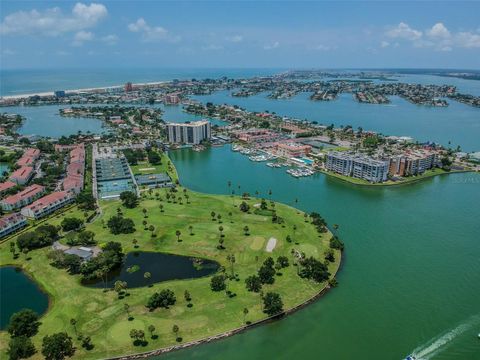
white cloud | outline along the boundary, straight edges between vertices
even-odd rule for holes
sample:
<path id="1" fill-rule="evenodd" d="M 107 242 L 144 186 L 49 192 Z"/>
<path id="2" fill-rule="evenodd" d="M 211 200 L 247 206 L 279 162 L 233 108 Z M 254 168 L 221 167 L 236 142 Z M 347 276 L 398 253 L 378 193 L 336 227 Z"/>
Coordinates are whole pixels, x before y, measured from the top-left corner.
<path id="1" fill-rule="evenodd" d="M 451 37 L 451 33 L 450 32 L 444 25 L 444 24 L 439 22 L 432 26 L 432 28 L 426 31 L 427 36 L 434 38 L 443 39 L 447 39 Z"/>
<path id="2" fill-rule="evenodd" d="M 11 56 L 16 54 L 16 51 L 12 50 L 13 49 L 5 48 L 7 49 L 3 49 L 1 53 L 4 56 Z"/>
<path id="3" fill-rule="evenodd" d="M 71 55 L 71 53 L 63 50 L 59 50 L 54 53 L 58 56 L 66 56 Z"/>
<path id="4" fill-rule="evenodd" d="M 99 21 L 107 16 L 108 12 L 106 7 L 102 4 L 92 3 L 88 5 L 81 3 L 76 3 L 73 8 L 71 14 L 64 14 L 60 8 L 56 7 L 40 11 L 34 9 L 30 11 L 18 11 L 6 16 L 0 25 L 0 34 L 7 35 L 39 35 L 56 36 L 63 33 L 80 31 L 95 26 Z"/>
<path id="5" fill-rule="evenodd" d="M 460 32 L 456 34 L 455 38 L 455 42 L 460 46 L 466 48 L 476 48 L 480 47 L 480 30 L 478 33 L 466 32 Z"/>
<path id="6" fill-rule="evenodd" d="M 223 48 L 222 46 L 213 44 L 208 45 L 204 46 L 203 45 L 202 50 L 209 51 L 215 51 L 222 50 Z"/>
<path id="7" fill-rule="evenodd" d="M 383 48 L 385 48 L 391 45 L 390 44 L 388 41 L 381 41 L 380 46 Z"/>
<path id="8" fill-rule="evenodd" d="M 226 40 L 234 43 L 238 43 L 243 41 L 243 36 L 241 35 L 232 35 L 234 36 L 230 36 L 226 38 Z"/>
<path id="9" fill-rule="evenodd" d="M 326 45 L 320 44 L 319 45 L 315 45 L 308 48 L 312 50 L 323 51 L 328 51 L 332 49 L 331 47 Z"/>
<path id="10" fill-rule="evenodd" d="M 77 32 L 74 37 L 74 39 L 72 43 L 73 46 L 82 46 L 84 42 L 90 41 L 94 39 L 94 35 L 92 32 L 88 32 L 83 30 L 78 32 Z"/>
<path id="11" fill-rule="evenodd" d="M 391 38 L 396 38 L 408 40 L 417 40 L 421 38 L 422 36 L 422 32 L 414 29 L 412 28 L 407 24 L 403 22 L 400 22 L 396 27 L 392 28 L 386 32 L 386 35 Z"/>
<path id="12" fill-rule="evenodd" d="M 270 50 L 278 48 L 280 45 L 281 44 L 277 41 L 274 42 L 269 44 L 264 45 L 264 50 Z"/>
<path id="13" fill-rule="evenodd" d="M 180 37 L 171 35 L 165 28 L 158 26 L 153 27 L 148 25 L 146 21 L 142 18 L 138 18 L 136 22 L 128 25 L 128 29 L 132 32 L 140 33 L 144 42 L 167 41 L 174 42 L 178 42 L 180 39 Z"/>
<path id="14" fill-rule="evenodd" d="M 108 35 L 104 36 L 100 40 L 109 45 L 115 45 L 118 41 L 118 36 L 113 34 Z"/>

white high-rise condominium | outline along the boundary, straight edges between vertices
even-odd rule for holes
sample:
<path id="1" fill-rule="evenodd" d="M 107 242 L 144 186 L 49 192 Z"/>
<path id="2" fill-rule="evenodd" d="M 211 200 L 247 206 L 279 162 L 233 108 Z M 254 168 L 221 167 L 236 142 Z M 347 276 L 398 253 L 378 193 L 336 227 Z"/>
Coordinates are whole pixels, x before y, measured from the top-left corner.
<path id="1" fill-rule="evenodd" d="M 209 140 L 211 137 L 211 125 L 209 121 L 204 120 L 188 123 L 167 123 L 167 129 L 168 141 L 171 143 L 198 144 L 204 140 Z"/>

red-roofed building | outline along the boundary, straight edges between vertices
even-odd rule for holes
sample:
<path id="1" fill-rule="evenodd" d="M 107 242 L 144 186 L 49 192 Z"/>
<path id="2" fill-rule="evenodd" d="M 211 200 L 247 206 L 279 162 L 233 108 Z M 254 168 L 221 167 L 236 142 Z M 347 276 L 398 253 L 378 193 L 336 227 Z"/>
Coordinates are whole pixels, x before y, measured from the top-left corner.
<path id="1" fill-rule="evenodd" d="M 304 157 L 302 156 L 308 155 L 311 151 L 311 146 L 307 145 L 303 145 L 295 143 L 278 143 L 276 149 L 277 147 L 277 154 L 282 157 L 293 158 Z"/>
<path id="2" fill-rule="evenodd" d="M 32 166 L 37 159 L 39 158 L 40 154 L 40 150 L 33 148 L 28 148 L 24 153 L 21 158 L 17 161 L 17 165 L 20 167 L 28 166 Z"/>
<path id="3" fill-rule="evenodd" d="M 26 184 L 32 177 L 34 172 L 34 171 L 33 167 L 28 166 L 24 166 L 15 171 L 10 175 L 9 180 L 17 184 L 22 185 Z"/>
<path id="4" fill-rule="evenodd" d="M 0 183 L 0 195 L 2 194 L 9 189 L 15 187 L 16 185 L 16 184 L 10 181 L 5 181 L 7 182 Z"/>
<path id="5" fill-rule="evenodd" d="M 0 239 L 22 228 L 27 225 L 27 221 L 25 217 L 19 213 L 13 213 L 0 218 Z"/>
<path id="6" fill-rule="evenodd" d="M 67 167 L 67 175 L 62 184 L 64 190 L 71 190 L 77 194 L 83 189 L 84 183 L 85 156 L 85 151 L 84 144 L 82 143 L 73 148 L 70 152 L 70 161 Z"/>
<path id="7" fill-rule="evenodd" d="M 38 219 L 52 213 L 70 203 L 74 202 L 74 193 L 67 191 L 60 191 L 58 192 L 54 192 L 41 198 L 37 200 L 31 204 L 25 207 L 21 210 L 21 214 L 28 218 Z"/>
<path id="8" fill-rule="evenodd" d="M 45 191 L 45 189 L 42 185 L 34 184 L 15 194 L 7 197 L 0 201 L 0 206 L 3 210 L 8 211 L 18 209 L 31 203 L 35 200 L 39 198 Z"/>

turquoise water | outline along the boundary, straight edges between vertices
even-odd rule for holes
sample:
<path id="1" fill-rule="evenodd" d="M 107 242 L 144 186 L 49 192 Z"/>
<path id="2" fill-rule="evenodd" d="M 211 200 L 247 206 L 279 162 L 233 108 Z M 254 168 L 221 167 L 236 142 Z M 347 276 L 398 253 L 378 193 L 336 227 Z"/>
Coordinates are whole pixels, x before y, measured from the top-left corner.
<path id="1" fill-rule="evenodd" d="M 328 125 L 332 123 L 337 126 L 344 125 L 351 125 L 355 129 L 360 126 L 364 129 L 381 132 L 387 135 L 410 136 L 420 141 L 432 141 L 455 147 L 459 145 L 466 151 L 480 150 L 480 108 L 471 107 L 454 101 L 450 101 L 450 106 L 446 108 L 418 106 L 410 103 L 396 96 L 391 97 L 391 104 L 381 105 L 357 103 L 350 94 L 341 94 L 336 101 L 325 102 L 319 101 L 315 102 L 309 99 L 310 94 L 304 93 L 290 99 L 268 99 L 265 93 L 245 98 L 231 96 L 228 90 L 205 96 L 195 96 L 194 98 L 200 101 L 221 104 L 225 103 L 237 105 L 251 111 L 263 111 L 268 110 L 277 114 L 302 119 L 306 119 Z"/>
<path id="2" fill-rule="evenodd" d="M 19 114 L 25 116 L 26 119 L 18 131 L 22 135 L 32 135 L 47 136 L 57 138 L 63 135 L 67 136 L 75 134 L 79 131 L 86 133 L 100 134 L 106 131 L 102 126 L 102 121 L 92 118 L 75 118 L 63 117 L 59 115 L 59 110 L 70 106 L 46 105 L 48 106 L 41 106 L 27 107 L 23 106 L 7 107 L 1 108 L 0 111 Z"/>
<path id="3" fill-rule="evenodd" d="M 0 163 L 0 177 L 2 177 L 4 173 L 9 171 L 9 168 L 8 164 L 4 163 Z"/>
<path id="4" fill-rule="evenodd" d="M 224 146 L 197 153 L 187 149 L 170 152 L 179 173 L 182 184 L 194 190 L 211 193 L 228 193 L 227 181 L 241 185 L 242 191 L 265 194 L 271 189 L 275 199 L 308 211 L 319 211 L 330 224 L 340 224 L 339 232 L 346 245 L 346 251 L 341 272 L 338 277 L 340 285 L 317 302 L 281 321 L 262 326 L 225 340 L 170 354 L 160 358 L 173 359 L 317 359 L 321 357 L 332 359 L 401 359 L 410 353 L 423 354 L 422 358 L 471 360 L 478 358 L 480 346 L 477 334 L 480 330 L 480 243 L 477 238 L 480 233 L 480 174 L 454 174 L 432 178 L 413 185 L 379 188 L 357 187 L 320 174 L 305 178 L 295 179 L 285 173 L 285 169 L 268 168 L 265 164 L 253 162 Z"/>
<path id="5" fill-rule="evenodd" d="M 0 330 L 3 330 L 8 325 L 11 315 L 25 308 L 31 309 L 41 315 L 48 309 L 48 298 L 46 294 L 42 292 L 36 284 L 20 270 L 14 267 L 9 266 L 7 267 L 0 267 L 0 292 L 1 296 L 0 317 Z"/>
<path id="6" fill-rule="evenodd" d="M 187 122 L 192 122 L 201 120 L 206 119 L 210 121 L 212 125 L 217 125 L 222 126 L 226 124 L 226 122 L 217 119 L 209 118 L 204 116 L 186 113 L 187 112 L 182 111 L 182 105 L 178 106 L 159 106 L 163 109 L 164 113 L 161 117 L 167 122 L 178 122 L 182 123 Z"/>

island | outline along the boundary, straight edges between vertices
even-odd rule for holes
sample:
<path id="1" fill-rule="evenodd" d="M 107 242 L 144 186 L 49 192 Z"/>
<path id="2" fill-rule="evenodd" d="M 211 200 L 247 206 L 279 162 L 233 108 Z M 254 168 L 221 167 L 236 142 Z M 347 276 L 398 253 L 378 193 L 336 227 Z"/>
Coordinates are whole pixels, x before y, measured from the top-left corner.
<path id="1" fill-rule="evenodd" d="M 95 170 L 86 172 L 85 187 L 80 194 L 90 193 L 100 179 L 98 159 L 114 166 L 115 159 L 125 159 L 125 153 L 135 165 L 125 164 L 136 180 L 133 189 L 115 194 L 97 188 L 96 203 L 77 201 L 59 209 L 44 217 L 30 218 L 25 227 L 3 239 L 0 248 L 0 266 L 16 266 L 33 279 L 49 297 L 49 308 L 38 320 L 40 324 L 31 336 L 31 342 L 39 351 L 31 358 L 40 358 L 46 337 L 65 332 L 76 350 L 69 355 L 84 359 L 128 357 L 140 353 L 157 354 L 231 335 L 263 322 L 279 318 L 318 298 L 324 291 L 336 285 L 335 275 L 339 269 L 343 246 L 336 233 L 338 226 L 328 229 L 324 219 L 317 213 L 308 214 L 289 206 L 273 201 L 271 192 L 264 194 L 242 193 L 239 185 L 228 182 L 224 191 L 232 195 L 214 195 L 198 193 L 181 186 L 176 170 L 166 153 L 159 149 L 149 149 L 158 156 L 125 149 L 106 155 L 106 148 L 93 149 L 87 144 L 85 161 L 88 169 L 91 165 Z M 3 357 L 10 341 L 8 332 L 1 331 L 0 346 Z M 171 181 L 150 186 L 155 173 L 160 172 Z M 56 149 L 62 151 L 84 147 L 75 145 Z"/>

